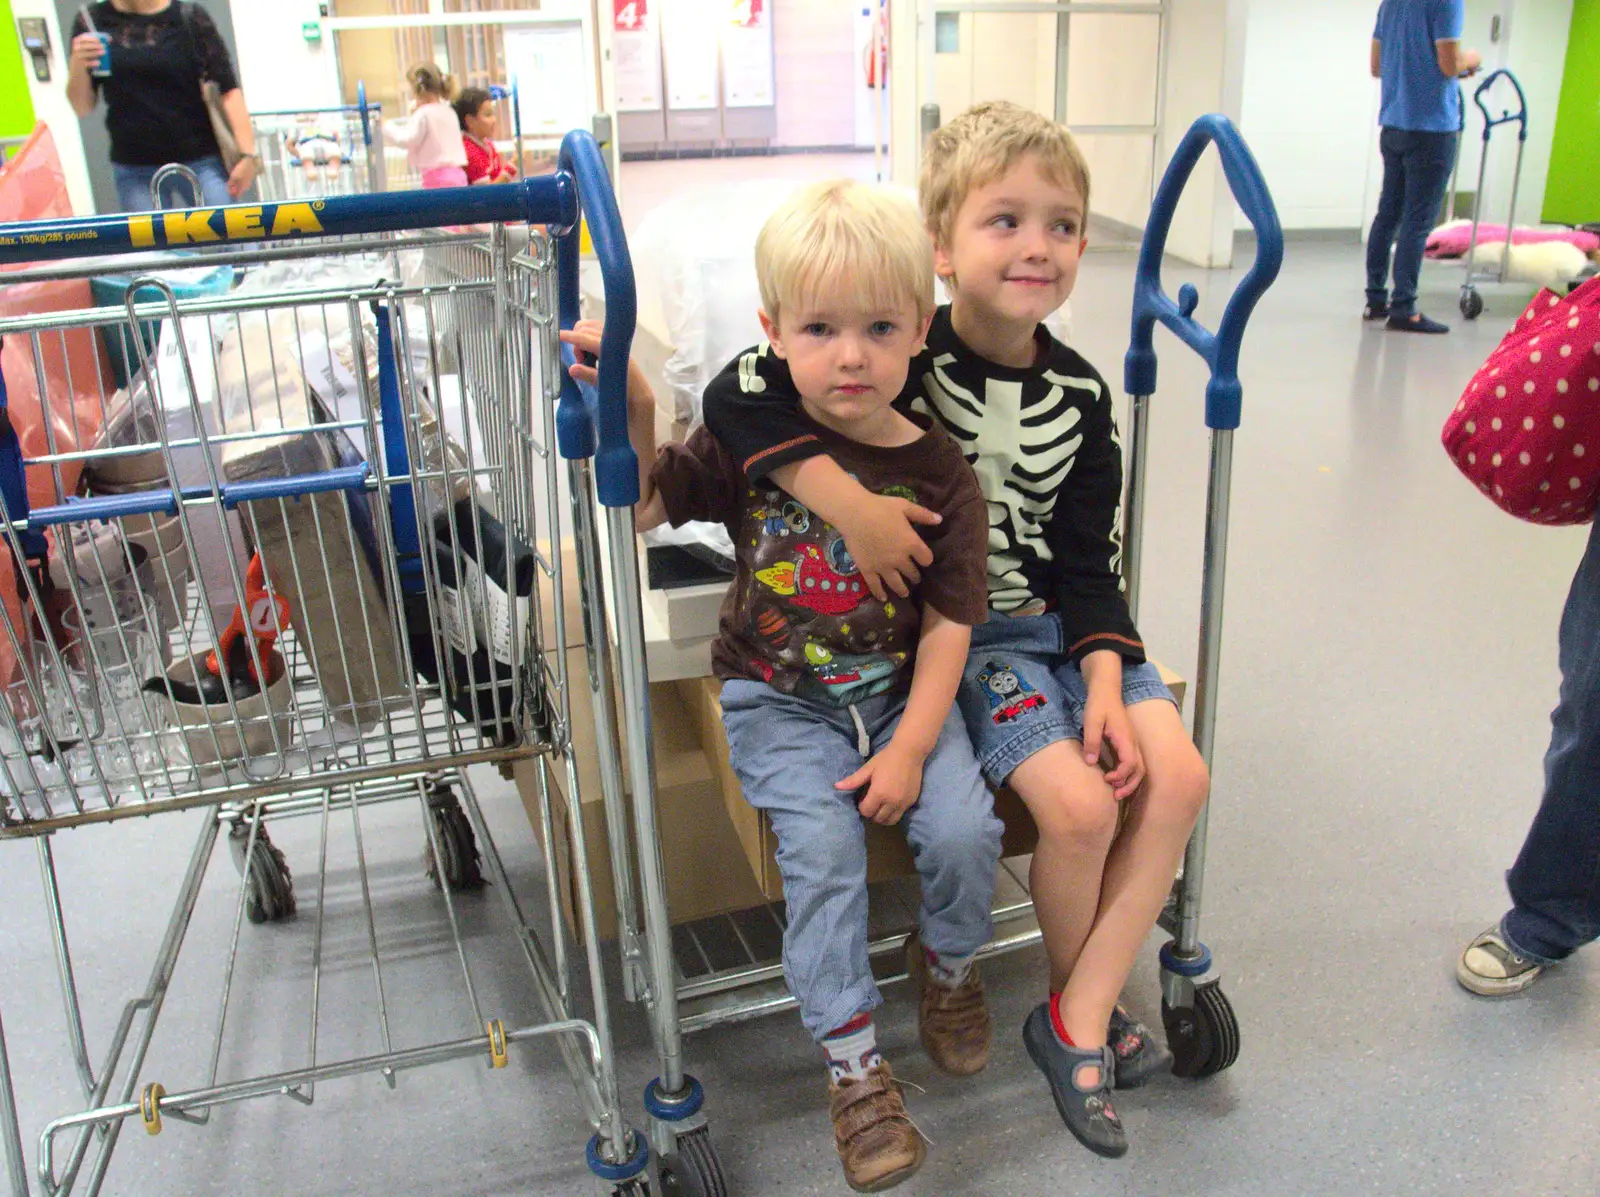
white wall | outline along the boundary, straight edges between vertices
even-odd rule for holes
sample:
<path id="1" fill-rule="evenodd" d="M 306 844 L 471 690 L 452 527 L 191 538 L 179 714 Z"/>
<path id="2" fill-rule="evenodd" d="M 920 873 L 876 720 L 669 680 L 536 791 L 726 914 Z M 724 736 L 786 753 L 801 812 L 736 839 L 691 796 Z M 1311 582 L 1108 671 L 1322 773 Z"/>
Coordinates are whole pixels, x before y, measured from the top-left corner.
<path id="1" fill-rule="evenodd" d="M 1254 0 L 1248 11 L 1241 127 L 1273 193 L 1284 229 L 1354 228 L 1361 225 L 1367 186 L 1369 148 L 1374 144 L 1379 85 L 1369 74 L 1369 50 L 1377 4 L 1362 0 Z M 1240 214 L 1236 224 L 1242 229 L 1247 223 Z"/>
<path id="2" fill-rule="evenodd" d="M 1239 123 L 1247 45 L 1249 0 L 1172 0 L 1169 61 L 1162 126 L 1155 155 L 1163 170 L 1195 118 L 1218 111 Z M 1167 246 L 1168 252 L 1205 268 L 1232 265 L 1235 203 L 1214 151 L 1208 151 L 1190 177 L 1171 225 Z"/>
<path id="3" fill-rule="evenodd" d="M 1539 224 L 1549 166 L 1573 8 L 1573 0 L 1515 0 L 1506 63 L 1524 87 L 1529 115 L 1529 131 L 1517 203 L 1516 224 Z M 1487 186 L 1488 219 L 1501 222 L 1510 199 L 1509 182 L 1515 154 L 1512 126 L 1495 130 L 1495 138 L 1504 140 L 1492 150 L 1490 163 L 1493 181 Z M 1481 138 L 1481 117 L 1474 105 L 1468 121 L 1469 131 L 1476 125 Z"/>
<path id="4" fill-rule="evenodd" d="M 854 6 L 834 0 L 778 0 L 772 6 L 777 131 L 776 144 L 784 146 L 849 146 L 856 142 L 856 89 L 861 70 L 855 39 Z"/>
<path id="5" fill-rule="evenodd" d="M 50 27 L 52 47 L 50 83 L 39 83 L 35 77 L 30 59 L 27 70 L 30 93 L 37 120 L 49 126 L 61 161 L 70 198 L 76 215 L 90 215 L 95 213 L 78 120 L 67 101 L 65 91 L 66 67 L 66 48 L 61 43 L 54 3 L 50 0 L 12 0 L 11 8 L 15 17 L 44 17 Z M 88 119 L 101 121 L 104 116 L 98 113 Z"/>
<path id="6" fill-rule="evenodd" d="M 252 112 L 337 106 L 341 103 L 332 34 L 325 34 L 321 43 L 306 43 L 301 32 L 302 22 L 318 19 L 318 0 L 230 0 L 241 84 Z"/>

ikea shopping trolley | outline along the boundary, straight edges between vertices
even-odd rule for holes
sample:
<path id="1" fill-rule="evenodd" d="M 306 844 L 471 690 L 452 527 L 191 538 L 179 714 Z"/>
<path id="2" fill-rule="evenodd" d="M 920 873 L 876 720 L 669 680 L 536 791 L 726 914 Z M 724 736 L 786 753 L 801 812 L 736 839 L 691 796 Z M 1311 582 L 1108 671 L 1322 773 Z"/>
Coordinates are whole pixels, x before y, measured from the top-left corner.
<path id="1" fill-rule="evenodd" d="M 206 1123 L 218 1106 L 275 1094 L 310 1106 L 322 1080 L 377 1073 L 392 1087 L 399 1071 L 469 1057 L 500 1068 L 518 1043 L 552 1037 L 575 1081 L 591 1131 L 587 1163 L 615 1194 L 646 1192 L 647 1143 L 622 1120 L 587 865 L 575 851 L 575 902 L 588 979 L 581 981 L 556 908 L 550 771 L 577 778 L 571 745 L 565 646 L 563 540 L 596 531 L 588 461 L 557 471 L 555 450 L 590 452 L 592 416 L 560 368 L 557 317 L 576 313 L 579 209 L 592 232 L 612 313 L 600 385 L 622 411 L 633 281 L 614 198 L 593 139 L 572 133 L 553 176 L 501 186 L 0 226 L 0 262 L 15 263 L 118 253 L 138 276 L 126 305 L 0 319 L 5 389 L 0 431 L 0 840 L 35 842 L 83 1108 L 42 1125 L 30 1190 L 20 1120 L 0 1032 L 0 1141 L 12 1195 L 100 1191 L 124 1124 Z M 190 809 L 206 812 L 148 983 L 125 1004 L 103 1056 L 91 1057 L 52 855 L 52 836 L 71 827 Z M 391 1031 L 399 947 L 377 922 L 364 833 L 374 804 L 396 799 L 415 810 L 438 895 L 429 901 L 460 962 L 459 1022 L 416 1044 Z M 297 906 L 311 941 L 305 1045 L 291 1068 L 231 1078 L 220 1068 L 244 922 L 280 919 Z M 225 832 L 241 871 L 214 1023 L 197 1075 L 171 1076 L 149 1050 L 218 838 Z M 551 908 L 549 928 L 524 914 L 466 775 L 469 765 L 520 762 L 534 770 Z M 345 913 L 326 902 L 330 861 L 360 882 L 351 926 L 370 972 L 371 1052 L 339 1053 L 317 1038 L 326 992 L 325 929 Z M 462 927 L 462 896 L 486 874 L 512 923 L 537 1017 L 498 1018 Z M 171 247 L 204 243 L 207 263 L 249 268 L 234 292 L 180 301 L 154 271 L 172 266 Z M 320 822 L 318 872 L 296 889 L 267 824 L 294 815 Z M 68 263 L 0 275 L 4 285 L 75 278 Z M 540 224 L 516 255 L 509 234 Z M 581 807 L 566 816 L 581 847 Z"/>
<path id="2" fill-rule="evenodd" d="M 1211 371 L 1204 417 L 1212 431 L 1194 739 L 1209 766 L 1215 731 L 1233 429 L 1239 424 L 1242 393 L 1236 367 L 1247 319 L 1281 267 L 1283 239 L 1275 208 L 1256 162 L 1235 127 L 1220 115 L 1198 120 L 1179 147 L 1156 193 L 1139 260 L 1126 388 L 1132 399 L 1127 500 L 1124 512 L 1124 570 L 1130 606 L 1137 609 L 1150 399 L 1155 387 L 1154 324 L 1162 322 L 1205 359 Z M 663 1073 L 646 1095 L 655 1145 L 662 1153 L 679 1152 L 666 1166 L 704 1194 L 728 1191 L 699 1123 L 700 1090 L 683 1073 L 682 1040 L 684 1033 L 792 1008 L 778 955 L 785 920 L 782 903 L 680 925 L 664 940 L 659 929 L 668 919 L 659 858 L 645 828 L 640 828 L 640 880 L 646 924 L 637 938 L 626 913 L 632 901 L 619 894 L 625 944 L 636 975 L 626 977 L 628 996 L 640 993 L 649 1005 Z M 1240 1048 L 1239 1028 L 1198 933 L 1207 828 L 1202 815 L 1161 923 L 1175 938 L 1161 952 L 1163 1015 L 1179 1076 L 1211 1075 L 1233 1065 Z M 1257 258 L 1231 298 L 1216 334 L 1192 319 L 1199 297 L 1193 286 L 1183 286 L 1175 303 L 1161 291 L 1160 275 L 1168 230 L 1184 185 L 1207 146 L 1215 142 L 1235 197 L 1257 231 Z M 894 879 L 875 889 L 870 952 L 879 982 L 905 979 L 904 945 L 915 920 L 916 898 Z M 994 914 L 995 936 L 978 955 L 986 958 L 1040 943 L 1024 870 L 1004 859 Z M 644 718 L 648 703 L 629 698 L 628 716 Z M 1011 810 L 1027 817 L 1013 798 Z"/>

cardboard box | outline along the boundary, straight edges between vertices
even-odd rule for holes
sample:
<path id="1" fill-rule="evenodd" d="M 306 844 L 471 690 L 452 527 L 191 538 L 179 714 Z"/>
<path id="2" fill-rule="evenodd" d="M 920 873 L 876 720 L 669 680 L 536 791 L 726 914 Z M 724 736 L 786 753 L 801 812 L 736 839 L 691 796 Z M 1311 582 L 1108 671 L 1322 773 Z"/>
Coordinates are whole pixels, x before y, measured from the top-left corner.
<path id="1" fill-rule="evenodd" d="M 714 765 L 702 747 L 697 728 L 684 709 L 677 682 L 651 686 L 652 725 L 657 776 L 657 807 L 669 912 L 674 925 L 762 904 L 763 895 L 745 862 Z M 572 756 L 577 768 L 585 854 L 589 864 L 597 927 L 603 940 L 617 936 L 616 892 L 610 858 L 608 825 L 601 786 L 585 649 L 573 646 L 567 656 L 572 698 Z M 542 841 L 538 770 L 545 770 L 550 803 L 561 904 L 570 931 L 581 941 L 577 912 L 577 879 L 573 870 L 570 783 L 565 760 L 519 761 L 515 777 L 529 820 Z M 633 829 L 629 802 L 629 833 Z"/>
<path id="2" fill-rule="evenodd" d="M 717 772 L 728 818 L 761 893 L 770 900 L 781 900 L 784 892 L 775 856 L 777 840 L 768 818 L 745 801 L 730 762 L 719 697 L 722 682 L 712 677 L 676 683 L 683 688 L 683 707 L 690 713 L 705 754 Z M 916 873 L 914 861 L 902 829 L 867 823 L 866 828 L 868 884 Z M 1001 853 L 1006 858 L 1030 855 L 1037 843 L 1037 831 L 1029 812 L 1014 792 L 1004 787 L 995 792 L 995 812 L 1005 825 Z M 1162 676 L 1181 706 L 1184 700 L 1185 682 L 1158 663 Z"/>

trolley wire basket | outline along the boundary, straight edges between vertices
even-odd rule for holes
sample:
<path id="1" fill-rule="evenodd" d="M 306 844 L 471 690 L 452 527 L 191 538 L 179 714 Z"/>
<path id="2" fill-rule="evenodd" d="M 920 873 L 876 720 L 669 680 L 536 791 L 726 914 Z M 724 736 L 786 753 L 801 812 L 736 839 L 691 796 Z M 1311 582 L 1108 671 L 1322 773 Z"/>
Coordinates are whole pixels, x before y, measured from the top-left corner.
<path id="1" fill-rule="evenodd" d="M 584 411 L 555 400 L 566 389 L 557 343 L 563 296 L 576 295 L 579 207 L 593 229 L 612 308 L 631 308 L 632 275 L 609 182 L 592 138 L 572 133 L 553 177 L 498 186 L 0 226 L 0 262 L 45 264 L 7 273 L 5 284 L 84 277 L 48 260 L 113 252 L 136 277 L 123 305 L 0 319 L 0 840 L 36 841 L 83 1108 L 45 1124 L 34 1160 L 40 1193 L 100 1192 L 124 1123 L 206 1122 L 217 1106 L 276 1094 L 310 1106 L 317 1082 L 364 1073 L 382 1075 L 465 1057 L 503 1067 L 513 1044 L 554 1037 L 589 1121 L 588 1166 L 620 1192 L 639 1192 L 649 1147 L 622 1119 L 586 861 L 578 853 L 577 908 L 588 956 L 580 983 L 556 903 L 549 771 L 574 781 L 566 656 L 545 646 L 567 644 L 561 548 L 594 495 L 567 489 L 555 451 L 581 452 Z M 52 836 L 70 827 L 207 807 L 148 985 L 128 1001 L 98 1062 L 89 1050 L 52 854 Z M 412 805 L 472 1019 L 408 1046 L 390 1025 L 392 970 L 376 920 L 364 826 L 381 801 Z M 310 1018 L 303 1064 L 265 1075 L 224 1078 L 221 1067 L 244 924 L 298 915 L 313 923 L 309 976 Z M 241 874 L 208 1067 L 185 1087 L 159 1081 L 146 1055 L 222 831 Z M 341 1054 L 318 1042 L 328 860 L 346 852 L 358 878 L 379 1050 Z M 550 906 L 548 922 L 525 915 L 466 772 L 473 765 L 533 763 Z M 531 977 L 531 1015 L 501 1018 L 484 1003 L 457 894 L 490 882 Z M 208 244 L 207 262 L 244 268 L 244 282 L 225 295 L 180 300 L 159 273 L 181 263 L 174 249 Z M 320 820 L 318 871 L 297 881 L 267 833 L 270 820 L 295 816 Z M 14 1195 L 29 1194 L 20 1121 L 0 1030 L 0 1138 Z M 630 326 L 618 323 L 600 383 L 620 408 Z"/>

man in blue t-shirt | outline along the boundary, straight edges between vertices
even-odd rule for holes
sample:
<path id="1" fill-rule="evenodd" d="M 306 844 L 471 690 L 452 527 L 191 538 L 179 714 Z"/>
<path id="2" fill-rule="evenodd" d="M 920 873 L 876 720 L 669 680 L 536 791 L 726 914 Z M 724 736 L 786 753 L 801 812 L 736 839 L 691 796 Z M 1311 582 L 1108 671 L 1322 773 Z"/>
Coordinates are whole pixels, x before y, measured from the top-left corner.
<path id="1" fill-rule="evenodd" d="M 1420 268 L 1426 241 L 1454 166 L 1457 134 L 1462 125 L 1462 100 L 1456 80 L 1474 74 L 1482 64 L 1478 52 L 1461 47 L 1465 0 L 1381 0 L 1371 47 L 1371 74 L 1382 81 L 1380 146 L 1384 164 L 1382 192 L 1368 242 L 1366 320 L 1386 319 L 1390 330 L 1446 334 L 1448 326 L 1415 311 Z M 1391 246 L 1394 250 L 1392 296 L 1387 286 Z"/>

